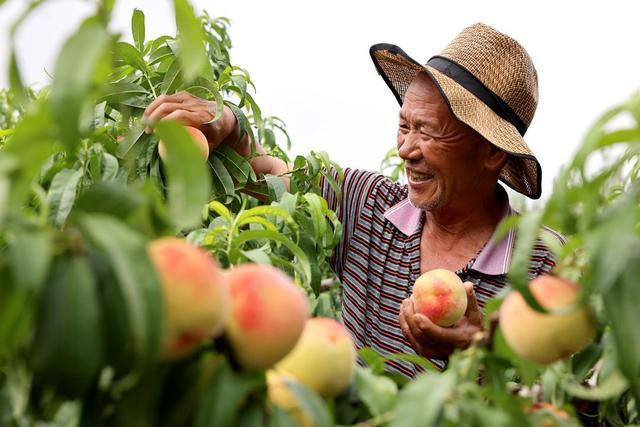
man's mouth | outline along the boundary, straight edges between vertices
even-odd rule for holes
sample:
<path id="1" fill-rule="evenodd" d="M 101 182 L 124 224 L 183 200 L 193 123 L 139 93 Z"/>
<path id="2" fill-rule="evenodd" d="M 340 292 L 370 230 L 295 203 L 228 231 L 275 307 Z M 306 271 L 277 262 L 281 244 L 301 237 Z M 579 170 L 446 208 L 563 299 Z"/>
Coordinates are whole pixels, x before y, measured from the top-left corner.
<path id="1" fill-rule="evenodd" d="M 416 182 L 423 182 L 433 178 L 435 176 L 432 174 L 426 173 L 428 174 L 419 173 L 415 171 L 411 170 L 407 170 L 407 175 L 411 181 Z"/>

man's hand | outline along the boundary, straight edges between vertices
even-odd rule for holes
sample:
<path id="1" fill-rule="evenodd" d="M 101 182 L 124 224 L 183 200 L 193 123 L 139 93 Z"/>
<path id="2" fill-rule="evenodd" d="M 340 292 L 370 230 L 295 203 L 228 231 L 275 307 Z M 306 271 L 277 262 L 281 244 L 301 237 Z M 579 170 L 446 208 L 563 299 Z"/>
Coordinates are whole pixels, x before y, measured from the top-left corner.
<path id="1" fill-rule="evenodd" d="M 209 123 L 215 118 L 216 102 L 202 99 L 184 91 L 171 95 L 161 95 L 148 106 L 143 114 L 143 119 L 152 124 L 160 120 L 176 120 L 184 125 L 198 127 L 205 135 L 209 143 L 209 148 L 212 152 L 222 143 L 227 144 L 242 156 L 247 157 L 252 151 L 246 134 L 241 138 L 237 120 L 230 107 L 224 106 L 223 116 L 214 123 Z M 280 175 L 287 190 L 289 189 L 289 176 L 284 176 L 291 168 L 282 160 L 268 155 L 263 146 L 257 143 L 256 148 L 257 156 L 250 160 L 250 164 L 257 175 L 263 174 Z M 152 132 L 147 124 L 146 133 Z"/>
<path id="2" fill-rule="evenodd" d="M 228 107 L 224 106 L 223 116 L 214 123 L 210 123 L 215 117 L 217 103 L 196 97 L 188 92 L 183 91 L 172 95 L 162 95 L 155 99 L 144 111 L 143 117 L 147 122 L 152 124 L 161 120 L 174 120 L 184 125 L 199 128 L 205 135 L 209 142 L 210 150 L 213 150 L 230 136 L 237 126 L 235 117 Z M 151 128 L 147 125 L 144 132 L 151 133 Z"/>
<path id="3" fill-rule="evenodd" d="M 412 299 L 405 299 L 401 305 L 400 314 L 400 324 L 402 332 L 416 352 L 418 354 L 428 358 L 441 359 L 446 360 L 451 353 L 457 348 L 466 348 L 471 344 L 474 335 L 482 329 L 482 315 L 475 296 L 472 282 L 464 282 L 468 303 L 464 317 L 452 327 L 441 327 L 435 324 L 427 317 L 414 311 Z"/>

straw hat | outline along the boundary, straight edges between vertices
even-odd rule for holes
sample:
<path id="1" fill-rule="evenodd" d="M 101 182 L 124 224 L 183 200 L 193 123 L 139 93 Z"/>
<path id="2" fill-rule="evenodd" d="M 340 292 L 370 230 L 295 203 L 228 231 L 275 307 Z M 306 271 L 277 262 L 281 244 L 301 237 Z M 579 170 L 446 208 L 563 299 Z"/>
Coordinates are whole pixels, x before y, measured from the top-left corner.
<path id="1" fill-rule="evenodd" d="M 500 179 L 516 191 L 536 200 L 541 194 L 541 165 L 523 139 L 535 113 L 538 97 L 537 74 L 531 59 L 523 47 L 513 39 L 482 23 L 466 27 L 439 55 L 432 57 L 424 66 L 414 60 L 398 47 L 390 44 L 376 44 L 369 49 L 376 68 L 401 105 L 409 84 L 420 71 L 425 71 L 434 81 L 456 117 L 474 129 L 491 143 L 508 153 L 508 159 L 500 175 Z"/>

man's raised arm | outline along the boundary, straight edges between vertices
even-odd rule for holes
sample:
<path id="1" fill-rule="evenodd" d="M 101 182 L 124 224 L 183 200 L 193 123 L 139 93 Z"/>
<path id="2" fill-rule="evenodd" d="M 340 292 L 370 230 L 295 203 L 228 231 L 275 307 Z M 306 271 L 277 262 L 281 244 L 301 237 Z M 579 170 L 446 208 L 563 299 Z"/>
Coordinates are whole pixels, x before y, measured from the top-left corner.
<path id="1" fill-rule="evenodd" d="M 236 117 L 230 108 L 225 105 L 222 117 L 214 123 L 210 123 L 215 116 L 216 102 L 202 99 L 184 91 L 171 95 L 161 95 L 148 106 L 143 114 L 143 118 L 151 124 L 160 120 L 175 120 L 185 125 L 199 128 L 207 137 L 211 151 L 216 149 L 219 145 L 224 144 L 232 148 L 242 156 L 250 155 L 250 143 L 247 135 L 240 139 L 240 131 Z M 263 146 L 256 142 L 256 150 L 259 155 L 250 161 L 253 170 L 258 174 L 282 175 L 290 170 L 289 165 L 282 160 L 268 155 Z M 289 177 L 284 175 L 282 179 L 287 189 L 289 189 Z M 151 127 L 144 129 L 147 133 L 151 132 Z"/>

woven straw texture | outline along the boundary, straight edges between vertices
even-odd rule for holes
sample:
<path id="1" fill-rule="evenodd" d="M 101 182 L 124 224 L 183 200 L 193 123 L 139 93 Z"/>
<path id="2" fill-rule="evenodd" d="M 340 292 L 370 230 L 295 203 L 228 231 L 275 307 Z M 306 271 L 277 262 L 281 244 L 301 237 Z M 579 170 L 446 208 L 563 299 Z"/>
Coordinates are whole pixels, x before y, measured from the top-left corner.
<path id="1" fill-rule="evenodd" d="M 383 49 L 372 52 L 382 72 L 402 100 L 409 85 L 418 72 L 426 71 L 437 84 L 455 116 L 460 120 L 473 128 L 489 141 L 509 154 L 508 160 L 499 178 L 516 191 L 532 198 L 540 198 L 541 166 L 515 127 L 510 123 L 499 116 L 473 94 L 450 78 L 432 67 L 420 65 L 410 58 Z M 529 55 L 516 41 L 484 24 L 475 24 L 462 31 L 444 50 L 440 55 L 452 60 L 470 72 L 488 88 L 501 98 L 518 116 L 528 127 L 533 119 L 538 99 L 537 74 Z"/>

